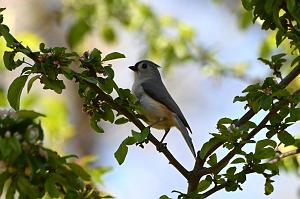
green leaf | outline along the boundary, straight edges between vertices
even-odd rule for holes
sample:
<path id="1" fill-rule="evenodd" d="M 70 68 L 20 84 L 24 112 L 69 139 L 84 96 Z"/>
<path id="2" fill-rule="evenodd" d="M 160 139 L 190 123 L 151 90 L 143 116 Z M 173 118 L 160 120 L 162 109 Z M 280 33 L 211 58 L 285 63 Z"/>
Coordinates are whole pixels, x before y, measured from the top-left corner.
<path id="1" fill-rule="evenodd" d="M 272 193 L 274 189 L 272 183 L 271 185 L 271 180 L 267 179 L 266 178 L 265 187 L 265 195 L 270 195 Z"/>
<path id="2" fill-rule="evenodd" d="M 273 130 L 271 130 L 266 133 L 266 137 L 270 139 L 272 137 L 278 132 L 276 131 L 272 129 Z"/>
<path id="3" fill-rule="evenodd" d="M 107 77 L 108 76 L 109 79 L 113 79 L 114 77 L 114 70 L 111 68 L 113 67 L 107 66 L 105 67 L 104 68 L 104 73 Z"/>
<path id="4" fill-rule="evenodd" d="M 87 77 L 81 76 L 79 77 L 89 83 L 97 85 L 98 81 L 97 78 L 91 77 Z"/>
<path id="5" fill-rule="evenodd" d="M 38 117 L 45 117 L 45 115 L 31 110 L 20 110 L 16 112 L 16 115 L 21 118 L 24 119 L 34 119 Z"/>
<path id="6" fill-rule="evenodd" d="M 245 159 L 240 157 L 238 158 L 237 158 L 230 163 L 233 164 L 245 163 Z"/>
<path id="7" fill-rule="evenodd" d="M 76 21 L 71 27 L 68 33 L 67 37 L 67 41 L 68 45 L 73 48 L 74 47 L 78 45 L 84 38 L 87 33 L 91 31 L 91 28 L 89 24 L 84 20 L 79 19 L 81 20 Z"/>
<path id="8" fill-rule="evenodd" d="M 295 142 L 295 140 L 293 136 L 286 131 L 279 131 L 277 135 L 279 140 L 286 146 L 293 145 Z"/>
<path id="9" fill-rule="evenodd" d="M 16 68 L 22 64 L 22 63 L 19 59 L 16 63 L 14 60 L 14 58 L 16 54 L 16 52 L 13 52 L 5 51 L 3 57 L 3 61 L 6 68 L 11 71 L 12 70 Z"/>
<path id="10" fill-rule="evenodd" d="M 234 121 L 232 119 L 228 118 L 224 117 L 226 118 L 222 118 L 218 121 L 217 125 L 224 124 L 230 124 Z"/>
<path id="11" fill-rule="evenodd" d="M 125 58 L 125 55 L 118 52 L 113 52 L 109 54 L 104 57 L 102 61 L 104 61 L 102 62 L 112 60 L 116 59 Z"/>
<path id="12" fill-rule="evenodd" d="M 102 109 L 104 109 L 103 119 L 112 123 L 114 122 L 114 117 L 115 119 L 113 111 L 110 107 L 106 106 Z"/>
<path id="13" fill-rule="evenodd" d="M 114 156 L 120 165 L 124 162 L 125 159 L 128 152 L 128 148 L 126 144 L 126 138 L 121 144 L 117 150 L 114 154 Z"/>
<path id="14" fill-rule="evenodd" d="M 300 108 L 291 108 L 290 111 L 290 117 L 286 118 L 285 122 L 298 122 L 296 121 L 300 120 Z"/>
<path id="15" fill-rule="evenodd" d="M 255 152 L 254 156 L 256 157 L 254 158 L 261 159 L 266 159 L 273 158 L 275 156 L 275 152 L 273 148 L 266 148 L 259 150 Z"/>
<path id="16" fill-rule="evenodd" d="M 290 95 L 289 91 L 288 91 L 285 89 L 281 89 L 277 91 L 276 90 L 273 94 L 272 92 L 272 96 L 280 98 L 289 96 Z"/>
<path id="17" fill-rule="evenodd" d="M 258 60 L 259 60 L 265 64 L 270 66 L 271 67 L 272 66 L 272 62 L 266 59 L 262 58 L 258 58 Z"/>
<path id="18" fill-rule="evenodd" d="M 133 130 L 132 129 L 132 134 L 136 141 L 137 142 L 143 142 L 148 136 L 150 132 L 150 128 L 148 127 L 149 128 L 144 128 L 141 133 L 137 132 Z"/>
<path id="19" fill-rule="evenodd" d="M 271 58 L 271 59 L 273 62 L 277 62 L 282 58 L 287 55 L 285 53 L 281 53 L 279 54 L 273 55 Z"/>
<path id="20" fill-rule="evenodd" d="M 5 25 L 1 24 L 3 25 L 0 25 L 0 33 L 4 38 L 6 40 L 7 46 L 12 48 L 13 47 L 15 46 L 14 38 L 9 32 L 9 28 Z"/>
<path id="21" fill-rule="evenodd" d="M 19 110 L 20 104 L 20 99 L 22 91 L 23 88 L 28 78 L 28 75 L 23 75 L 25 76 L 20 76 L 15 79 L 9 87 L 8 91 L 7 98 L 11 107 L 15 109 L 15 110 Z"/>
<path id="22" fill-rule="evenodd" d="M 242 4 L 245 9 L 249 11 L 253 9 L 252 0 L 242 0 Z"/>
<path id="23" fill-rule="evenodd" d="M 296 1 L 294 0 L 288 0 L 287 3 L 287 8 L 289 12 L 293 13 L 294 9 L 296 8 L 295 5 L 296 5 Z"/>
<path id="24" fill-rule="evenodd" d="M 12 181 L 9 186 L 6 193 L 6 199 L 14 199 L 15 198 L 14 195 L 15 197 L 16 187 L 16 181 Z"/>
<path id="25" fill-rule="evenodd" d="M 96 48 L 94 48 L 90 54 L 90 60 L 92 61 L 96 61 L 94 60 L 100 61 L 101 60 L 101 56 L 102 52 Z"/>
<path id="26" fill-rule="evenodd" d="M 205 179 L 200 181 L 197 187 L 197 191 L 200 192 L 202 192 L 209 188 L 209 186 L 210 186 L 212 182 L 211 178 L 207 178 Z"/>
<path id="27" fill-rule="evenodd" d="M 99 133 L 104 133 L 104 130 L 98 125 L 98 121 L 95 117 L 91 117 L 90 120 L 90 124 L 93 129 L 94 130 Z"/>
<path id="28" fill-rule="evenodd" d="M 129 136 L 124 140 L 127 146 L 128 145 L 132 145 L 136 143 L 136 141 L 134 137 Z"/>
<path id="29" fill-rule="evenodd" d="M 78 194 L 75 190 L 69 189 L 71 190 L 67 190 L 69 191 L 65 194 L 64 199 L 74 199 L 77 198 L 75 199 L 80 198 L 79 193 Z"/>
<path id="30" fill-rule="evenodd" d="M 18 141 L 16 137 L 13 136 L 8 138 L 7 137 L 8 145 L 11 147 L 12 151 L 13 154 L 10 154 L 16 157 L 20 155 L 22 151 L 21 148 L 20 142 Z"/>
<path id="31" fill-rule="evenodd" d="M 44 83 L 44 87 L 42 88 L 46 89 L 50 89 L 54 91 L 59 94 L 61 94 L 63 89 L 65 89 L 65 86 L 63 81 L 61 80 L 56 79 L 56 80 L 51 79 L 43 76 L 41 79 L 41 82 Z"/>
<path id="32" fill-rule="evenodd" d="M 233 102 L 233 103 L 238 102 L 236 101 L 242 102 L 247 100 L 247 97 L 245 96 L 235 96 Z"/>
<path id="33" fill-rule="evenodd" d="M 228 178 L 229 178 L 233 177 L 236 171 L 236 167 L 231 167 L 227 169 L 226 174 Z"/>
<path id="34" fill-rule="evenodd" d="M 250 106 L 254 112 L 255 113 L 257 113 L 260 109 L 260 103 L 259 105 L 258 101 L 250 101 L 248 102 Z"/>
<path id="35" fill-rule="evenodd" d="M 115 125 L 116 123 L 118 125 L 127 123 L 129 120 L 127 118 L 123 117 L 119 118 L 115 121 Z"/>
<path id="36" fill-rule="evenodd" d="M 214 152 L 214 154 L 210 156 L 208 161 L 206 162 L 211 166 L 212 166 L 216 164 L 217 162 L 217 156 Z"/>
<path id="37" fill-rule="evenodd" d="M 0 173 L 0 196 L 2 195 L 4 186 L 6 181 L 10 178 L 11 175 L 8 170 L 3 171 L 5 172 Z"/>
<path id="38" fill-rule="evenodd" d="M 106 42 L 111 43 L 115 42 L 117 38 L 115 31 L 111 25 L 109 24 L 103 24 L 101 27 L 100 33 L 102 37 Z"/>
<path id="39" fill-rule="evenodd" d="M 259 83 L 251 85 L 250 85 L 242 91 L 243 93 L 256 91 L 260 89 L 261 87 Z"/>
<path id="40" fill-rule="evenodd" d="M 272 105 L 273 100 L 272 97 L 273 96 L 268 95 L 264 95 L 261 100 L 260 103 L 262 109 L 265 110 L 265 111 L 270 109 Z"/>
<path id="41" fill-rule="evenodd" d="M 298 64 L 300 60 L 300 56 L 298 56 L 292 61 L 291 66 L 294 66 L 297 62 Z"/>
<path id="42" fill-rule="evenodd" d="M 282 30 L 278 30 L 276 34 L 276 46 L 279 47 L 279 46 L 286 37 L 285 34 L 286 33 Z"/>
<path id="43" fill-rule="evenodd" d="M 29 179 L 25 178 L 27 177 L 22 176 L 18 176 L 17 181 L 17 188 L 21 195 L 24 195 L 28 197 L 26 198 L 30 198 L 34 199 L 38 198 L 37 195 L 37 188 L 33 185 L 30 183 Z"/>
<path id="44" fill-rule="evenodd" d="M 246 174 L 244 172 L 240 172 L 235 175 L 237 179 L 237 182 L 242 183 L 244 183 L 246 180 Z"/>
<path id="45" fill-rule="evenodd" d="M 72 170 L 72 171 L 82 179 L 85 181 L 89 181 L 91 178 L 89 174 L 80 166 L 78 164 L 72 163 L 67 163 L 67 164 Z"/>
<path id="46" fill-rule="evenodd" d="M 284 30 L 284 29 L 281 23 L 279 15 L 280 15 L 279 13 L 281 9 L 281 6 L 282 2 L 280 1 L 274 1 L 274 4 L 272 9 L 273 15 L 273 20 L 275 23 L 278 29 L 283 30 Z"/>
<path id="47" fill-rule="evenodd" d="M 220 140 L 217 138 L 214 137 L 212 138 L 207 142 L 203 145 L 200 151 L 200 158 L 202 158 L 203 159 L 206 155 L 215 145 L 220 143 Z"/>
<path id="48" fill-rule="evenodd" d="M 255 153 L 261 150 L 265 150 L 263 149 L 267 146 L 271 146 L 272 150 L 273 149 L 277 146 L 277 144 L 274 140 L 268 139 L 262 139 L 264 140 L 259 140 L 256 144 Z"/>
<path id="49" fill-rule="evenodd" d="M 51 177 L 48 177 L 46 180 L 45 184 L 45 188 L 51 198 L 58 198 L 60 196 L 60 192 L 59 192 L 58 188 L 55 183 Z"/>
<path id="50" fill-rule="evenodd" d="M 264 6 L 266 13 L 271 14 L 272 13 L 273 3 L 275 1 L 271 0 L 266 0 L 265 2 L 265 6 Z"/>
<path id="51" fill-rule="evenodd" d="M 170 198 L 166 195 L 162 195 L 162 197 L 161 195 L 159 199 L 172 199 Z"/>
<path id="52" fill-rule="evenodd" d="M 37 75 L 33 77 L 28 81 L 27 88 L 27 93 L 29 93 L 31 89 L 34 82 L 35 81 L 38 79 L 39 79 L 40 75 Z"/>
<path id="53" fill-rule="evenodd" d="M 113 80 L 111 79 L 104 79 L 103 81 L 99 81 L 100 83 L 101 90 L 102 88 L 107 94 L 111 94 L 113 92 L 114 84 Z"/>

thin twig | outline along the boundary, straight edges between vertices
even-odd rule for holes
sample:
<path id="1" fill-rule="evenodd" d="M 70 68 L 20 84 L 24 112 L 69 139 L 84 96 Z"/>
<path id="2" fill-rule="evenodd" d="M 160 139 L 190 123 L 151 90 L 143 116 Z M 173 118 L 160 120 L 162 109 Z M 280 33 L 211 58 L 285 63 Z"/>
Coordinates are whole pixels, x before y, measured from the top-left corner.
<path id="1" fill-rule="evenodd" d="M 276 157 L 268 161 L 268 163 L 274 164 L 275 163 L 276 163 L 281 160 L 287 157 L 298 154 L 300 153 L 300 148 L 296 148 L 298 149 L 293 150 L 283 153 L 282 153 Z"/>

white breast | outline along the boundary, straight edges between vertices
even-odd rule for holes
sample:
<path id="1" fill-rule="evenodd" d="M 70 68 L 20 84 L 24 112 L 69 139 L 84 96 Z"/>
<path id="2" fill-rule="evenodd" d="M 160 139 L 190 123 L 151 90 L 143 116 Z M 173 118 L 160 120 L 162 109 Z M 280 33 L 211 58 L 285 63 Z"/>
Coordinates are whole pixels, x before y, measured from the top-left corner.
<path id="1" fill-rule="evenodd" d="M 143 89 L 141 85 L 135 82 L 133 85 L 132 90 L 135 96 L 136 96 L 140 103 L 143 109 L 141 114 L 145 116 L 146 117 L 148 121 L 146 122 L 150 125 L 151 125 L 159 121 L 160 120 L 165 120 L 153 126 L 156 128 L 163 129 L 168 129 L 174 126 L 174 122 L 173 113 L 167 109 L 164 105 L 159 102 L 158 102 L 146 94 Z"/>

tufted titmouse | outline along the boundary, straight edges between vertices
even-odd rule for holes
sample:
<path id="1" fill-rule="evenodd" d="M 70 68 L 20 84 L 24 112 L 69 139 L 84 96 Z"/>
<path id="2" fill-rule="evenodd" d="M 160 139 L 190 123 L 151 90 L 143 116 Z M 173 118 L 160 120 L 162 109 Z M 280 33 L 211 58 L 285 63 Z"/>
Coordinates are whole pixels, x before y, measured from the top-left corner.
<path id="1" fill-rule="evenodd" d="M 158 70 L 158 65 L 152 62 L 147 60 L 137 62 L 134 66 L 130 66 L 129 68 L 134 71 L 135 77 L 134 82 L 132 88 L 133 94 L 136 96 L 140 103 L 142 108 L 142 114 L 145 118 L 147 123 L 152 127 L 159 129 L 165 129 L 165 133 L 161 141 L 162 143 L 166 136 L 170 129 L 170 128 L 174 126 L 179 129 L 185 140 L 194 157 L 196 157 L 196 153 L 190 136 L 188 130 L 192 133 L 191 129 L 180 109 L 168 92 L 163 83 L 160 74 Z"/>

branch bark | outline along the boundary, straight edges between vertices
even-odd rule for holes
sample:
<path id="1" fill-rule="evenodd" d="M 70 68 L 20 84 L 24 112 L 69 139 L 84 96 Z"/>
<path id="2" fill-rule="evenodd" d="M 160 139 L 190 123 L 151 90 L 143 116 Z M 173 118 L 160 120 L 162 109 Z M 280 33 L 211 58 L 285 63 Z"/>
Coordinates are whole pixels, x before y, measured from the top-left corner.
<path id="1" fill-rule="evenodd" d="M 298 149 L 293 150 L 283 153 L 282 153 L 278 156 L 268 161 L 268 163 L 274 164 L 283 159 L 290 156 L 296 155 L 300 153 L 300 148 L 296 148 Z"/>

